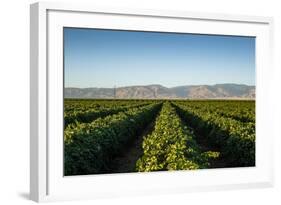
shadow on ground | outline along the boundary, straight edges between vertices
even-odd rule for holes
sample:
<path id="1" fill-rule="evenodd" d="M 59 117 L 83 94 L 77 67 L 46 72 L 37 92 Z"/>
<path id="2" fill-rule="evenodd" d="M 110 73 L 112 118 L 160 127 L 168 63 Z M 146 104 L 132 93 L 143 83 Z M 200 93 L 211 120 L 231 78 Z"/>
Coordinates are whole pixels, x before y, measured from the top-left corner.
<path id="1" fill-rule="evenodd" d="M 24 199 L 29 200 L 30 200 L 30 198 L 29 193 L 24 192 L 20 192 L 19 194 L 18 192 L 18 196 Z"/>

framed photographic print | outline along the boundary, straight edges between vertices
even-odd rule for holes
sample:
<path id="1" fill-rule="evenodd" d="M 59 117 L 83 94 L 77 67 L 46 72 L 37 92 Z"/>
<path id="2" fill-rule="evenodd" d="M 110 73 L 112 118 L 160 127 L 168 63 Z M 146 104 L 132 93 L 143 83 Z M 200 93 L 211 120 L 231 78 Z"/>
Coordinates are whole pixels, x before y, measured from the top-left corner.
<path id="1" fill-rule="evenodd" d="M 97 8 L 92 5 L 49 3 L 37 3 L 31 5 L 31 146 L 30 154 L 31 166 L 30 198 L 36 201 L 45 201 L 120 196 L 153 193 L 164 193 L 272 186 L 273 178 L 272 148 L 273 142 L 270 115 L 266 110 L 272 100 L 269 95 L 270 81 L 272 74 L 271 56 L 273 20 L 269 17 L 238 16 L 234 15 L 198 13 L 179 11 L 164 11 L 111 8 Z"/>

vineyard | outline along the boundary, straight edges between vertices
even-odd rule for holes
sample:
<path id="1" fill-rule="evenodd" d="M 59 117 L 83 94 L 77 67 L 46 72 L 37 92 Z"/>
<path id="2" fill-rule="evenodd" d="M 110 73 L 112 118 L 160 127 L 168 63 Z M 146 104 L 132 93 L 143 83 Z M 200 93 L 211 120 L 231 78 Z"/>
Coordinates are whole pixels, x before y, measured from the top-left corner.
<path id="1" fill-rule="evenodd" d="M 175 170 L 188 170 L 212 168 L 241 167 L 255 166 L 255 101 L 221 100 L 103 100 L 78 99 L 64 99 L 64 175 L 77 175 L 134 172 L 141 172 Z"/>

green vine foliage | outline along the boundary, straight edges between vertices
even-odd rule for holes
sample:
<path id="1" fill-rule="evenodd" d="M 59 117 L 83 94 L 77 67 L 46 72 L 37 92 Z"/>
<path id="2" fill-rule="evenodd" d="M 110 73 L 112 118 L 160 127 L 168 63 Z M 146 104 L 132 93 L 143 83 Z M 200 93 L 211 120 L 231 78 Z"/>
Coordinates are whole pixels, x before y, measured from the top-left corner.
<path id="1" fill-rule="evenodd" d="M 65 175 L 79 175 L 88 174 L 107 173 L 110 169 L 111 159 L 117 154 L 122 151 L 122 149 L 154 119 L 161 106 L 161 103 L 153 103 L 153 104 L 139 108 L 133 108 L 123 112 L 105 117 L 106 118 L 99 118 L 91 123 L 77 123 L 75 127 L 66 127 L 64 134 L 64 157 Z"/>
<path id="2" fill-rule="evenodd" d="M 156 120 L 155 129 L 150 135 L 146 136 L 143 142 L 143 155 L 137 162 L 136 167 L 137 171 L 145 171 L 176 170 L 190 170 L 203 168 L 207 168 L 209 165 L 209 159 L 218 157 L 219 153 L 214 152 L 202 153 L 199 148 L 194 139 L 192 132 L 184 125 L 174 109 L 169 102 L 165 102 L 159 115 Z"/>
<path id="3" fill-rule="evenodd" d="M 231 166 L 255 166 L 255 122 L 251 121 L 254 119 L 254 113 L 247 119 L 243 122 L 238 120 L 237 119 L 239 115 L 239 110 L 235 118 L 234 111 L 232 111 L 232 117 L 220 114 L 220 112 L 217 112 L 215 107 L 208 103 L 202 104 L 202 101 L 200 107 L 194 102 L 189 102 L 185 103 L 181 102 L 175 102 L 174 105 L 179 115 L 187 121 L 189 121 L 191 126 L 195 128 L 199 133 L 203 135 L 208 139 L 209 143 L 215 146 L 220 147 L 223 157 L 227 158 Z M 219 102 L 222 104 L 228 102 Z M 242 104 L 239 106 L 243 108 Z M 243 103 L 242 101 L 237 103 Z M 248 104 L 250 102 L 244 102 Z"/>
<path id="4" fill-rule="evenodd" d="M 130 146 L 137 136 L 141 136 L 148 125 L 154 125 L 151 131 L 143 137 L 141 155 L 135 164 L 135 171 L 142 172 L 173 170 L 191 170 L 208 168 L 212 167 L 212 163 L 218 159 L 222 159 L 229 165 L 233 167 L 255 166 L 255 101 L 211 100 L 107 100 L 66 99 L 64 109 L 64 169 L 65 175 L 77 175 L 111 173 L 114 159 Z M 198 140 L 198 136 L 205 140 L 208 146 L 216 149 L 204 149 Z"/>
<path id="5" fill-rule="evenodd" d="M 126 103 L 125 105 L 122 101 L 120 102 L 115 104 L 101 103 L 90 104 L 90 105 L 86 103 L 81 104 L 75 103 L 74 105 L 67 102 L 68 104 L 72 105 L 72 109 L 71 110 L 67 104 L 66 107 L 68 108 L 64 113 L 64 126 L 65 128 L 71 124 L 86 123 L 92 122 L 94 120 L 98 118 L 103 117 L 125 111 L 131 108 L 135 108 L 147 105 L 150 103 L 146 102 L 124 102 Z"/>

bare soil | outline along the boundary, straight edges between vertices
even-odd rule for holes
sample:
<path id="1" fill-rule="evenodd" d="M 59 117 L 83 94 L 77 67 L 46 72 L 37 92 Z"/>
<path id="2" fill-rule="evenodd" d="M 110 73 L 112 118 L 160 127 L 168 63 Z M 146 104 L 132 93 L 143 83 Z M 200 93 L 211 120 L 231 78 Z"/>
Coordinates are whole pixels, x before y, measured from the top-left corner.
<path id="1" fill-rule="evenodd" d="M 154 123 L 156 122 L 152 122 L 144 129 L 141 135 L 135 137 L 137 138 L 129 145 L 127 149 L 123 151 L 120 155 L 115 158 L 112 163 L 113 163 L 113 167 L 114 167 L 112 171 L 114 173 L 121 173 L 136 172 L 135 167 L 136 169 L 136 163 L 138 159 L 142 156 L 143 152 L 142 146 L 143 138 L 150 133 L 151 133 L 154 127 Z"/>

